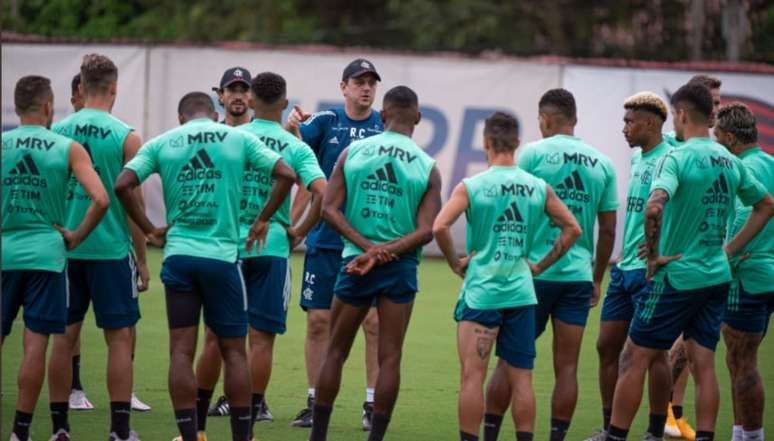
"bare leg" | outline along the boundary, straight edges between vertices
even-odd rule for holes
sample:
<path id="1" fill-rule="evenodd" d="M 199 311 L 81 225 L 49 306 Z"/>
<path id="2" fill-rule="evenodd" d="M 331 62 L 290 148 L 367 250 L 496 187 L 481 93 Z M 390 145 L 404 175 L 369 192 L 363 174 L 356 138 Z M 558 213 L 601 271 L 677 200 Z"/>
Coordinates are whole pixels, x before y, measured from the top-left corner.
<path id="1" fill-rule="evenodd" d="M 646 371 L 657 357 L 663 356 L 663 351 L 643 347 L 637 345 L 628 339 L 621 356 L 618 379 L 614 396 L 611 425 L 621 429 L 629 429 L 641 402 L 643 391 Z"/>
<path id="2" fill-rule="evenodd" d="M 745 431 L 754 431 L 763 427 L 763 414 L 765 399 L 765 392 L 758 368 L 757 357 L 758 349 L 762 339 L 762 333 L 750 333 L 739 331 L 724 324 L 723 333 L 727 348 L 727 364 L 730 372 L 734 405 L 735 421 L 740 422 Z"/>
<path id="3" fill-rule="evenodd" d="M 565 421 L 571 421 L 576 406 L 578 393 L 577 368 L 584 327 L 568 324 L 554 318 L 553 322 L 554 336 L 554 343 L 553 348 L 554 358 L 555 385 L 552 397 L 551 417 Z"/>
<path id="4" fill-rule="evenodd" d="M 198 388 L 204 390 L 211 391 L 216 387 L 220 374 L 222 362 L 221 354 L 217 337 L 207 326 L 205 333 L 205 339 L 202 351 L 196 363 L 196 377 Z"/>
<path id="5" fill-rule="evenodd" d="M 372 307 L 369 311 L 364 320 L 362 326 L 365 338 L 366 358 L 366 373 L 367 387 L 372 389 L 375 388 L 379 372 L 378 352 L 379 336 L 379 318 L 376 308 Z"/>
<path id="6" fill-rule="evenodd" d="M 489 414 L 501 416 L 507 411 L 508 407 L 511 403 L 511 386 L 508 371 L 508 366 L 505 361 L 498 359 L 496 367 L 489 381 L 486 393 L 486 413 Z"/>
<path id="7" fill-rule="evenodd" d="M 105 329 L 104 334 L 108 349 L 107 378 L 108 391 L 111 401 L 120 402 L 130 402 L 131 398 L 133 377 L 132 372 L 132 362 L 131 358 L 133 342 L 133 334 L 130 327 L 116 329 Z"/>
<path id="8" fill-rule="evenodd" d="M 328 343 L 331 317 L 331 311 L 323 309 L 309 309 L 307 312 L 307 330 L 305 342 L 305 356 L 307 379 L 309 388 L 314 388 L 317 380 Z"/>
<path id="9" fill-rule="evenodd" d="M 461 380 L 458 404 L 458 414 L 461 431 L 478 437 L 485 408 L 484 401 L 483 387 L 492 348 L 497 338 L 498 328 L 491 329 L 472 321 L 460 321 L 458 325 L 458 353 L 461 365 Z"/>
<path id="10" fill-rule="evenodd" d="M 602 321 L 600 325 L 600 332 L 597 343 L 597 351 L 599 355 L 599 379 L 602 407 L 607 410 L 612 408 L 616 383 L 618 378 L 619 362 L 619 358 L 627 338 L 629 323 L 628 321 Z"/>
<path id="11" fill-rule="evenodd" d="M 24 352 L 17 379 L 19 392 L 15 410 L 32 414 L 36 405 L 41 391 L 45 376 L 46 358 L 46 352 L 48 344 L 49 335 L 40 334 L 26 328 L 24 329 L 23 346 Z"/>
<path id="12" fill-rule="evenodd" d="M 196 348 L 197 334 L 197 328 L 196 326 L 182 328 L 170 329 L 170 354 L 169 385 L 170 395 L 174 410 L 185 409 L 192 409 L 196 407 L 196 380 L 193 369 L 193 361 Z"/>
<path id="13" fill-rule="evenodd" d="M 692 340 L 686 340 L 685 345 L 690 362 L 689 364 L 696 383 L 696 409 L 697 431 L 705 431 L 714 432 L 719 406 L 719 388 L 716 376 L 714 364 L 715 353 Z"/>
<path id="14" fill-rule="evenodd" d="M 534 433 L 536 410 L 536 405 L 534 392 L 532 384 L 532 371 L 530 370 L 517 368 L 506 364 L 510 381 L 511 387 L 514 392 L 511 399 L 512 407 L 512 414 L 514 425 L 519 432 L 527 432 Z"/>
<path id="15" fill-rule="evenodd" d="M 251 327 L 249 331 L 250 333 L 250 364 L 252 383 L 252 392 L 264 395 L 270 379 L 272 369 L 273 353 L 273 348 L 276 335 L 256 330 Z"/>

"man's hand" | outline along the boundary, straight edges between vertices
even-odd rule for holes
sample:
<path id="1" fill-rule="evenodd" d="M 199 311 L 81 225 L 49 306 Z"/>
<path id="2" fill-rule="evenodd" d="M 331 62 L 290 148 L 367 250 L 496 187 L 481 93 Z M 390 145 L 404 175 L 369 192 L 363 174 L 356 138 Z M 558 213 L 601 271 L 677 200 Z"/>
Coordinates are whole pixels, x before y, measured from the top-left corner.
<path id="1" fill-rule="evenodd" d="M 539 265 L 533 262 L 532 262 L 525 258 L 526 261 L 530 269 L 532 276 L 535 277 L 542 273 L 543 271 L 539 266 Z"/>
<path id="2" fill-rule="evenodd" d="M 669 263 L 682 257 L 682 253 L 670 256 L 660 256 L 662 255 L 649 256 L 647 260 L 647 270 L 646 279 L 651 280 L 654 274 L 661 268 Z"/>
<path id="3" fill-rule="evenodd" d="M 468 267 L 471 259 L 476 255 L 475 250 L 468 255 L 461 257 L 457 261 L 452 267 L 452 271 L 460 277 L 464 279 Z"/>
<path id="4" fill-rule="evenodd" d="M 65 228 L 59 225 L 53 224 L 54 228 L 62 235 L 65 242 L 66 250 L 70 251 L 76 248 L 82 242 L 84 238 L 79 234 L 75 231 L 66 230 Z"/>
<path id="5" fill-rule="evenodd" d="M 372 247 L 367 251 L 354 259 L 347 265 L 345 269 L 347 273 L 359 276 L 363 276 L 372 270 L 376 266 L 384 264 L 398 259 L 398 256 L 388 251 L 384 245 L 379 245 Z"/>
<path id="6" fill-rule="evenodd" d="M 301 123 L 307 120 L 311 115 L 311 114 L 304 112 L 298 105 L 294 105 L 293 109 L 290 113 L 287 120 L 285 125 L 285 129 L 295 135 L 296 137 L 301 138 L 300 127 Z"/>
<path id="7" fill-rule="evenodd" d="M 592 296 L 590 300 L 590 307 L 596 307 L 599 302 L 601 294 L 601 283 L 597 282 L 593 282 Z"/>
<path id="8" fill-rule="evenodd" d="M 256 247 L 256 252 L 258 252 L 265 246 L 266 238 L 269 227 L 269 222 L 256 219 L 249 231 L 246 244 L 246 251 L 251 252 L 254 244 Z"/>
<path id="9" fill-rule="evenodd" d="M 150 273 L 148 267 L 147 262 L 143 262 L 141 263 L 137 263 L 136 268 L 137 266 L 137 287 L 139 292 L 143 292 L 148 290 L 149 286 L 150 277 Z"/>
<path id="10" fill-rule="evenodd" d="M 171 225 L 164 227 L 154 227 L 152 231 L 147 235 L 147 239 L 150 244 L 156 247 L 161 248 L 165 247 L 166 239 L 166 235 Z"/>
<path id="11" fill-rule="evenodd" d="M 300 235 L 296 229 L 292 227 L 288 226 L 286 229 L 289 244 L 290 252 L 302 243 L 304 239 L 304 236 Z"/>

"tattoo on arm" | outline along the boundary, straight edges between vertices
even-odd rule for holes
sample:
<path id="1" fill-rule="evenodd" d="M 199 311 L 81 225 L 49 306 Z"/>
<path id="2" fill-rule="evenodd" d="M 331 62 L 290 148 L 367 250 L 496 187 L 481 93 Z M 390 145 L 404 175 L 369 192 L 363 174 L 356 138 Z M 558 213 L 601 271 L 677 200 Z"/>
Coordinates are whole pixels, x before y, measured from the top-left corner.
<path id="1" fill-rule="evenodd" d="M 656 189 L 651 193 L 647 204 L 644 225 L 646 242 L 649 255 L 654 256 L 658 255 L 661 228 L 661 224 L 664 206 L 669 199 L 669 195 L 664 190 Z"/>

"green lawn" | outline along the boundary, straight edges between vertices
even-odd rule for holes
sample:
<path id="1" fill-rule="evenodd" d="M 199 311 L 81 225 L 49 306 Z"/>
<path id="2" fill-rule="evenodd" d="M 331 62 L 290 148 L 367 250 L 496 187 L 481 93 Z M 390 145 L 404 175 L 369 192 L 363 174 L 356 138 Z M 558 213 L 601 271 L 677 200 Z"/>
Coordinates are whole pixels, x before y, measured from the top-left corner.
<path id="1" fill-rule="evenodd" d="M 456 403 L 459 371 L 455 343 L 455 325 L 451 316 L 461 282 L 441 260 L 425 259 L 420 268 L 421 292 L 418 296 L 404 351 L 401 392 L 387 437 L 391 440 L 454 440 L 458 435 Z M 177 433 L 167 390 L 168 342 L 162 287 L 158 279 L 161 254 L 154 249 L 149 256 L 153 278 L 151 291 L 141 295 L 142 319 L 138 326 L 138 347 L 135 363 L 135 389 L 143 400 L 153 406 L 151 413 L 133 413 L 132 425 L 145 441 L 169 440 Z M 306 389 L 303 355 L 304 315 L 297 305 L 303 257 L 295 254 L 292 259 L 294 282 L 287 334 L 277 339 L 273 377 L 266 397 L 276 421 L 257 425 L 256 435 L 262 441 L 300 441 L 308 439 L 308 430 L 289 427 L 289 422 L 305 401 Z M 105 385 L 105 346 L 90 313 L 83 333 L 82 378 L 89 397 L 97 408 L 92 412 L 71 412 L 71 423 L 74 440 L 106 440 L 109 421 L 108 400 Z M 567 441 L 581 440 L 602 423 L 597 382 L 597 358 L 595 348 L 600 308 L 592 310 L 582 352 L 579 374 L 580 398 Z M 345 368 L 342 389 L 332 418 L 330 440 L 362 440 L 367 437 L 360 429 L 360 411 L 364 395 L 365 380 L 362 336 L 360 336 Z M 2 353 L 2 417 L 0 421 L 0 437 L 3 441 L 9 437 L 17 391 L 15 378 L 21 355 L 21 323 L 18 319 Z M 538 404 L 537 439 L 547 439 L 552 374 L 549 332 L 539 340 L 534 382 Z M 722 401 L 718 425 L 718 439 L 730 438 L 731 412 L 728 375 L 723 361 L 724 349 L 721 343 L 716 362 L 720 380 Z M 33 440 L 45 440 L 51 434 L 45 387 L 32 426 Z M 759 355 L 765 382 L 774 385 L 774 347 L 768 339 Z M 227 418 L 211 418 L 208 423 L 209 440 L 216 441 L 230 439 Z M 647 411 L 643 405 L 634 424 L 632 438 L 638 437 L 646 427 Z M 774 406 L 769 405 L 764 416 L 768 432 L 774 431 Z M 513 439 L 512 425 L 508 423 L 502 430 L 501 440 Z M 692 420 L 692 388 L 685 408 Z"/>

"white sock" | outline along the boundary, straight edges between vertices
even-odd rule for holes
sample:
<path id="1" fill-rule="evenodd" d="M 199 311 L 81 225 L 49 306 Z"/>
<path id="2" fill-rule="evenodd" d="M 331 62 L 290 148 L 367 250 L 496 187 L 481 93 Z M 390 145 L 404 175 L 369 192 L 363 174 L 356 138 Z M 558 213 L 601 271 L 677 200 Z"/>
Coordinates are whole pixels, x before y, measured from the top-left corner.
<path id="1" fill-rule="evenodd" d="M 752 431 L 743 431 L 743 441 L 764 441 L 764 433 L 763 428 L 760 428 L 760 429 Z"/>
<path id="2" fill-rule="evenodd" d="M 732 435 L 732 440 L 730 441 L 743 441 L 743 427 L 740 425 L 735 425 L 733 426 Z"/>
<path id="3" fill-rule="evenodd" d="M 308 388 L 308 396 L 312 398 L 313 400 L 315 397 L 315 388 Z"/>
<path id="4" fill-rule="evenodd" d="M 375 393 L 374 388 L 366 388 L 366 401 L 370 403 L 373 403 L 374 401 L 374 395 Z"/>

